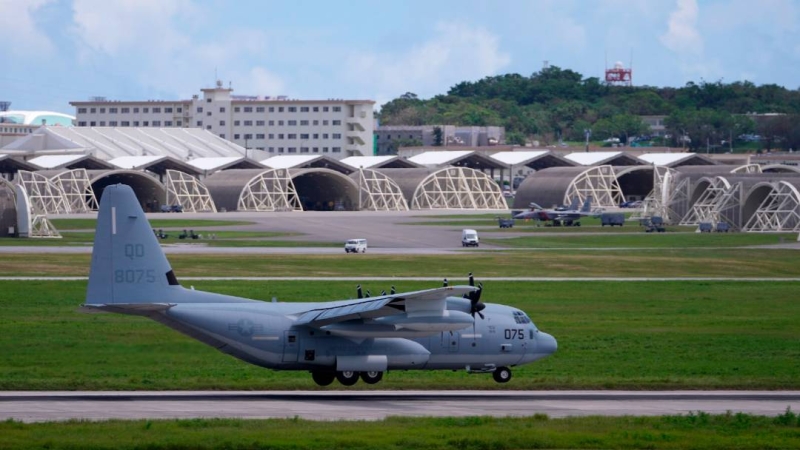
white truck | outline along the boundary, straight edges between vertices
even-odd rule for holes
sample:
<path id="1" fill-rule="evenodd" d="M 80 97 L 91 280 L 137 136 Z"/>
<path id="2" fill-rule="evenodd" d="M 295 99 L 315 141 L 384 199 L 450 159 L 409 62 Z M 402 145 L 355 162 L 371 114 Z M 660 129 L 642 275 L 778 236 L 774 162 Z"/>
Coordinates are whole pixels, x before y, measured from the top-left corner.
<path id="1" fill-rule="evenodd" d="M 365 253 L 367 249 L 368 244 L 366 239 L 350 239 L 346 241 L 344 249 L 346 253 Z"/>
<path id="2" fill-rule="evenodd" d="M 473 229 L 462 229 L 462 247 L 474 246 L 477 247 L 479 246 L 479 240 L 477 232 Z"/>

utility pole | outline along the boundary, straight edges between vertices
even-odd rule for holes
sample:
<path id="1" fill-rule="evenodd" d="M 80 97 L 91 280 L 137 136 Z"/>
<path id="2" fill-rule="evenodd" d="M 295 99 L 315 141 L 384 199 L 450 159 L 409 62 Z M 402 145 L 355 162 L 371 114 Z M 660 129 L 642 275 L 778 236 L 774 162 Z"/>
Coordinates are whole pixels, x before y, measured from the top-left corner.
<path id="1" fill-rule="evenodd" d="M 589 139 L 592 133 L 591 129 L 587 128 L 588 129 L 584 129 L 585 139 L 585 152 L 588 152 L 589 150 Z"/>

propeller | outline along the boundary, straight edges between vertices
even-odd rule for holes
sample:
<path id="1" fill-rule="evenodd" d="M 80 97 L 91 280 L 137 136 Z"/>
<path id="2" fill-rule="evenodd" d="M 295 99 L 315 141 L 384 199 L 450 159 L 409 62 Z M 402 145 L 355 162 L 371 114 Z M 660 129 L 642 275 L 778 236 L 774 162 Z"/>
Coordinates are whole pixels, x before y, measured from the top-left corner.
<path id="1" fill-rule="evenodd" d="M 448 282 L 447 278 L 444 278 L 443 283 L 443 287 L 447 287 L 448 286 Z"/>
<path id="2" fill-rule="evenodd" d="M 394 285 L 391 286 L 390 294 L 393 295 L 396 293 L 396 290 Z"/>
<path id="3" fill-rule="evenodd" d="M 362 299 L 363 297 L 362 289 L 360 284 L 358 284 L 356 290 L 357 288 L 357 297 L 358 299 Z"/>
<path id="4" fill-rule="evenodd" d="M 386 291 L 384 290 L 382 290 L 380 295 L 383 296 L 387 295 L 386 294 Z"/>
<path id="5" fill-rule="evenodd" d="M 371 296 L 370 290 L 367 290 L 366 293 L 366 298 L 372 297 Z"/>
<path id="6" fill-rule="evenodd" d="M 484 319 L 484 315 L 480 312 L 486 308 L 485 304 L 481 303 L 480 299 L 483 287 L 482 283 L 478 283 L 478 289 L 467 294 L 464 294 L 464 298 L 470 299 L 470 313 L 474 319 L 476 312 L 480 317 L 482 319 Z M 470 271 L 469 276 L 469 285 L 474 287 L 475 285 L 473 274 Z"/>

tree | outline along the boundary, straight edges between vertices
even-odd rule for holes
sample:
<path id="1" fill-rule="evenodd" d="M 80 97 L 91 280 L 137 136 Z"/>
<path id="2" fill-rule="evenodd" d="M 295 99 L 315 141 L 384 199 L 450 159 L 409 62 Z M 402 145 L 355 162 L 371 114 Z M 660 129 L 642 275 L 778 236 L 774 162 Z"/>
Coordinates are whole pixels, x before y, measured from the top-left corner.
<path id="1" fill-rule="evenodd" d="M 512 145 L 525 146 L 527 142 L 525 135 L 519 132 L 507 132 L 505 140 L 506 140 L 506 144 Z"/>
<path id="2" fill-rule="evenodd" d="M 442 128 L 438 126 L 433 129 L 434 141 L 433 146 L 441 146 L 444 144 L 443 133 Z"/>
<path id="3" fill-rule="evenodd" d="M 424 145 L 420 140 L 416 139 L 403 138 L 399 138 L 393 140 L 387 147 L 387 153 L 396 155 L 400 147 L 418 147 Z"/>

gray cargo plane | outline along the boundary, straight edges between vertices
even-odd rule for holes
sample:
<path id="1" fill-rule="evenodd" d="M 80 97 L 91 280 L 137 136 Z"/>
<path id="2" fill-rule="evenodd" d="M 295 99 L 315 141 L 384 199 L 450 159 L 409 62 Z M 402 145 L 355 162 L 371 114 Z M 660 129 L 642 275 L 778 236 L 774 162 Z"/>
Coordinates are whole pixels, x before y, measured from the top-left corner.
<path id="1" fill-rule="evenodd" d="M 145 316 L 246 362 L 271 369 L 309 371 L 317 385 L 326 386 L 336 380 L 349 387 L 360 379 L 370 384 L 379 382 L 387 370 L 465 370 L 472 373 L 492 373 L 497 382 L 504 383 L 511 379 L 511 367 L 532 362 L 553 354 L 557 348 L 557 341 L 549 334 L 539 331 L 524 312 L 513 307 L 480 302 L 482 286 L 475 287 L 470 275 L 470 286 L 447 286 L 433 289 L 350 300 L 311 303 L 267 302 L 183 288 L 170 266 L 131 188 L 125 185 L 112 185 L 105 188 L 101 199 L 84 311 L 117 313 Z"/>

